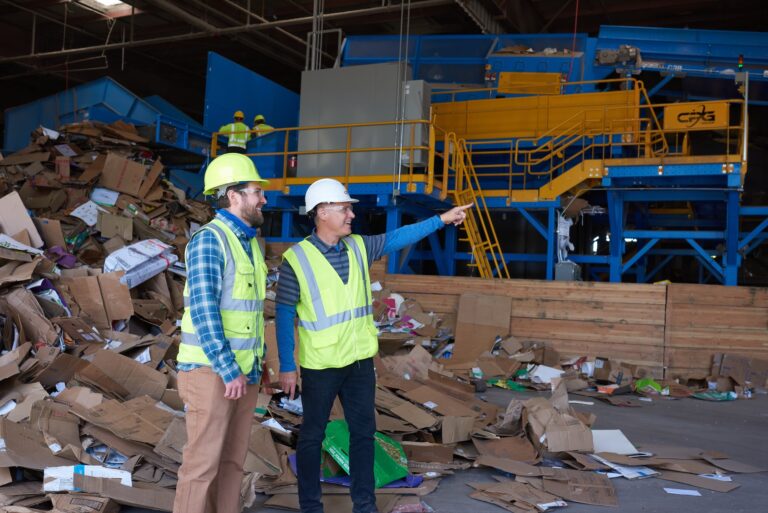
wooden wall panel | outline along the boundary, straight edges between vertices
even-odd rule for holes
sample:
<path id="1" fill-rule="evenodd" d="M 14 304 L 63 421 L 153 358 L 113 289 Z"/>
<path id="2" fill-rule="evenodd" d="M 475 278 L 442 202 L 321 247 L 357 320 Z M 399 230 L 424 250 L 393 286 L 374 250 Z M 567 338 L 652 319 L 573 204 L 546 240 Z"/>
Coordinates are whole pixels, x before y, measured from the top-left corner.
<path id="1" fill-rule="evenodd" d="M 460 293 L 480 293 L 512 297 L 512 312 L 510 320 L 510 333 L 523 340 L 545 341 L 565 356 L 604 356 L 646 366 L 659 376 L 662 372 L 666 297 L 666 287 L 657 285 L 613 284 L 589 282 L 553 282 L 529 280 L 507 280 L 487 281 L 474 278 L 399 275 L 387 275 L 385 282 L 386 287 L 420 303 L 425 310 L 445 314 L 456 314 Z"/>
<path id="2" fill-rule="evenodd" d="M 665 338 L 665 364 L 668 376 L 705 376 L 710 373 L 712 357 L 715 353 L 734 353 L 768 359 L 768 289 L 749 287 L 730 287 L 703 285 L 671 284 L 668 288 L 667 319 Z"/>
<path id="3" fill-rule="evenodd" d="M 425 310 L 447 315 L 456 313 L 460 293 L 482 293 L 512 297 L 510 333 L 521 339 L 545 341 L 566 356 L 603 356 L 650 367 L 658 377 L 664 368 L 666 377 L 702 377 L 710 374 L 712 355 L 721 351 L 768 359 L 768 289 L 759 288 L 680 284 L 660 285 L 554 282 L 527 280 L 505 280 L 487 281 L 473 278 L 399 275 L 386 275 L 385 287 L 418 301 Z"/>

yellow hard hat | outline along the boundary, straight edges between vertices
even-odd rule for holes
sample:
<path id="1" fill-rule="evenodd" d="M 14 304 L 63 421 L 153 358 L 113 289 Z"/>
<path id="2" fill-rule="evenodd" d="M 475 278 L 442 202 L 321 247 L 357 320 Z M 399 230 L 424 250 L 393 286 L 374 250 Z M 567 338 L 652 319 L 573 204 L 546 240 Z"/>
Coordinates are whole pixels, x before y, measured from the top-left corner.
<path id="1" fill-rule="evenodd" d="M 234 113 L 233 117 L 236 118 L 244 119 L 245 116 L 244 115 L 243 111 L 239 110 Z"/>
<path id="2" fill-rule="evenodd" d="M 246 182 L 260 182 L 267 185 L 268 181 L 261 178 L 256 167 L 251 158 L 242 154 L 234 153 L 228 153 L 215 158 L 207 167 L 204 178 L 204 195 L 213 195 L 223 187 Z"/>
<path id="3" fill-rule="evenodd" d="M 254 123 L 256 123 L 260 121 L 265 121 L 265 119 L 264 115 L 260 114 L 257 114 L 254 118 Z"/>

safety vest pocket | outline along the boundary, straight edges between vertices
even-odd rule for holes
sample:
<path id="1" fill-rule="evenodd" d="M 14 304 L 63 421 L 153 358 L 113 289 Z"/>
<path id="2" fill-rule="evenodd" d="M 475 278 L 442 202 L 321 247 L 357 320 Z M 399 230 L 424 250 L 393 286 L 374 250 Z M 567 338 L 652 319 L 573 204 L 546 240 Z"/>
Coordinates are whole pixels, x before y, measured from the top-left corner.
<path id="1" fill-rule="evenodd" d="M 311 344 L 314 349 L 321 349 L 330 347 L 338 344 L 340 340 L 339 334 L 313 334 L 311 340 Z"/>

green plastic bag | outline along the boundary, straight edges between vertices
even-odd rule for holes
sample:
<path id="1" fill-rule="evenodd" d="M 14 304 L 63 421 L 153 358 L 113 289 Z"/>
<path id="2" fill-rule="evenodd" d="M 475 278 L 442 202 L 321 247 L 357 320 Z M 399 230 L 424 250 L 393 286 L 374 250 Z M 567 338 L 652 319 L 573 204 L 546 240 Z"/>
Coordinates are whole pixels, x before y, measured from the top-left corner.
<path id="1" fill-rule="evenodd" d="M 408 475 L 408 462 L 402 447 L 399 443 L 387 436 L 377 432 L 374 437 L 375 441 L 374 456 L 374 470 L 375 486 L 379 488 Z M 341 468 L 345 473 L 349 474 L 349 432 L 347 423 L 343 420 L 335 420 L 328 423 L 322 447 Z M 333 477 L 329 467 L 324 465 L 322 470 L 324 477 Z"/>

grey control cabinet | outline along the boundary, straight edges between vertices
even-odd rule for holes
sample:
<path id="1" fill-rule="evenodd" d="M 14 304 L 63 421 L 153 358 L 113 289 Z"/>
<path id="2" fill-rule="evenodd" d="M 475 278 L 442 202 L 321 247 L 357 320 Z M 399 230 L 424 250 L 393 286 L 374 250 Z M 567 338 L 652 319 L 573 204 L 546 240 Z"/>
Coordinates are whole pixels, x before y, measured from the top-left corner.
<path id="1" fill-rule="evenodd" d="M 303 72 L 300 101 L 300 127 L 395 121 L 404 107 L 406 119 L 429 119 L 430 95 L 429 85 L 422 81 L 410 81 L 411 71 L 407 67 L 404 78 L 398 74 L 399 63 L 383 63 Z M 344 128 L 299 131 L 298 151 L 345 150 L 349 137 L 353 148 L 378 148 L 399 146 L 401 139 L 398 127 L 393 124 L 373 127 L 357 127 L 349 131 Z M 350 154 L 350 176 L 394 174 L 400 166 L 407 166 L 411 155 L 389 150 L 359 152 Z M 344 176 L 346 154 L 300 154 L 298 158 L 297 177 L 326 176 Z M 421 126 L 414 133 L 415 145 L 426 145 L 428 134 L 426 126 Z M 414 166 L 426 165 L 426 152 L 414 153 Z M 411 140 L 410 126 L 405 125 L 401 144 L 408 146 Z M 397 90 L 402 87 L 403 91 L 399 110 Z"/>

